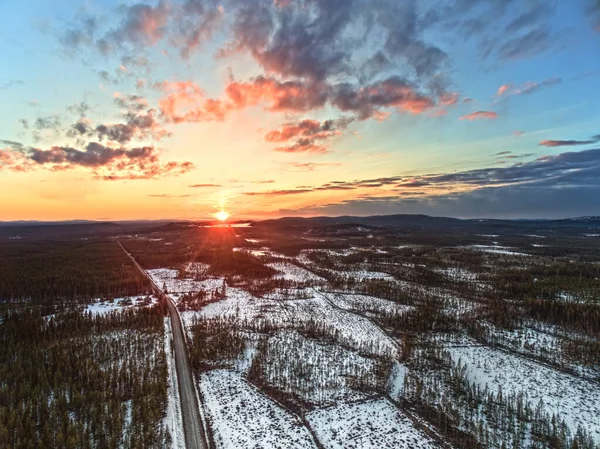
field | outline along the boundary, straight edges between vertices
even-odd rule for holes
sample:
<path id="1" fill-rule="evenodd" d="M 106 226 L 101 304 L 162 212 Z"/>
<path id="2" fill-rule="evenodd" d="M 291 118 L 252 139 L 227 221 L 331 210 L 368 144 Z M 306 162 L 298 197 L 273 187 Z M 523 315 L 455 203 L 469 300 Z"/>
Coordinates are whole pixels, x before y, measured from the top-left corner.
<path id="1" fill-rule="evenodd" d="M 32 242 L 11 240 L 0 252 L 15 263 L 1 272 L 0 332 L 4 332 L 10 354 L 27 353 L 26 347 L 35 348 L 32 361 L 54 346 L 65 350 L 50 354 L 55 365 L 71 367 L 118 385 L 116 390 L 104 386 L 103 397 L 119 426 L 109 427 L 104 412 L 85 417 L 68 414 L 80 410 L 80 398 L 69 397 L 66 409 L 61 398 L 52 392 L 53 411 L 76 417 L 71 424 L 55 419 L 62 433 L 86 439 L 85 428 L 101 422 L 107 447 L 185 447 L 182 414 L 173 354 L 172 330 L 163 304 L 150 294 L 149 283 L 136 273 L 117 241 L 130 253 L 179 309 L 210 442 L 218 449 L 293 448 L 404 448 L 507 449 L 599 449 L 600 441 L 600 249 L 597 227 L 520 223 L 478 223 L 450 229 L 418 225 L 405 229 L 346 224 L 317 224 L 290 221 L 215 228 L 185 223 L 175 223 L 98 237 L 86 246 L 78 242 L 40 242 L 42 250 L 30 259 L 35 266 L 51 266 L 42 272 L 27 269 L 19 247 L 31 252 Z M 7 360 L 0 373 L 6 386 L 16 379 L 35 379 L 38 374 L 16 375 Z M 70 271 L 81 277 L 87 250 L 95 273 L 89 278 L 71 279 Z M 21 342 L 20 330 L 61 339 Z M 0 409 L 0 425 L 21 432 L 27 421 L 14 425 Z M 18 393 L 0 387 L 0 396 L 18 404 Z M 90 360 L 81 366 L 69 360 L 70 351 Z M 63 274 L 55 265 L 71 251 L 76 261 L 65 261 Z M 21 359 L 23 373 L 35 371 Z M 30 285 L 18 283 L 21 276 L 31 277 Z M 136 439 L 139 432 L 149 435 L 147 442 Z M 125 364 L 132 372 L 129 377 L 120 369 Z M 64 294 L 60 294 L 59 280 L 64 281 Z"/>
<path id="2" fill-rule="evenodd" d="M 432 449 L 439 447 L 421 431 L 416 428 L 409 418 L 384 399 L 363 402 L 344 404 L 314 411 L 308 414 L 307 418 L 319 439 L 327 448 L 336 449 L 378 449 L 383 447 L 398 448 Z"/>
<path id="3" fill-rule="evenodd" d="M 266 449 L 287 448 L 292 449 L 317 448 L 310 434 L 300 420 L 263 395 L 251 385 L 246 382 L 237 372 L 222 370 L 215 370 L 201 375 L 199 384 L 205 410 L 213 435 L 216 448 L 262 448 Z"/>

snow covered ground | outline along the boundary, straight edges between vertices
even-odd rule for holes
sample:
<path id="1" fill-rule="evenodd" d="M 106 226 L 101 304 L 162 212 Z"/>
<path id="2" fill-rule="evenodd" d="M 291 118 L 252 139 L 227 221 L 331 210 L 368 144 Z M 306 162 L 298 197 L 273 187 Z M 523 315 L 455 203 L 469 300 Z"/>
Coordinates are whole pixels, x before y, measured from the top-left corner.
<path id="1" fill-rule="evenodd" d="M 172 445 L 170 449 L 185 449 L 185 439 L 183 431 L 183 426 L 181 410 L 181 404 L 179 396 L 178 383 L 174 357 L 171 345 L 172 339 L 171 318 L 166 316 L 164 319 L 165 332 L 164 337 L 164 348 L 167 362 L 168 374 L 168 393 L 167 413 L 164 419 L 163 424 L 170 434 L 172 439 Z"/>
<path id="2" fill-rule="evenodd" d="M 394 363 L 387 385 L 389 394 L 392 399 L 396 401 L 400 400 L 404 389 L 404 381 L 408 370 L 405 366 L 398 362 L 394 362 Z"/>
<path id="3" fill-rule="evenodd" d="M 321 333 L 343 345 L 367 354 L 393 356 L 397 355 L 397 346 L 383 331 L 368 319 L 337 307 L 327 299 L 327 295 L 314 290 L 312 297 L 305 299 L 283 301 L 272 299 L 256 298 L 244 290 L 228 287 L 226 300 L 207 305 L 200 312 L 183 312 L 182 317 L 187 330 L 196 317 L 230 317 L 238 319 L 241 325 L 245 325 L 251 327 L 264 322 L 280 329 L 297 329 L 307 326 L 318 327 Z"/>
<path id="4" fill-rule="evenodd" d="M 487 385 L 494 393 L 501 387 L 504 393 L 523 393 L 534 409 L 542 399 L 546 412 L 555 413 L 564 420 L 574 434 L 579 424 L 588 431 L 596 443 L 600 443 L 600 421 L 599 417 L 600 403 L 600 386 L 596 383 L 590 382 L 555 370 L 525 359 L 486 347 L 462 347 L 458 348 L 449 348 L 453 360 L 467 365 L 467 376 L 470 381 L 479 385 L 483 388 Z"/>
<path id="5" fill-rule="evenodd" d="M 91 312 L 94 316 L 106 314 L 115 311 L 124 310 L 140 306 L 151 306 L 157 303 L 157 299 L 153 297 L 150 298 L 150 304 L 143 304 L 147 296 L 131 296 L 133 297 L 121 298 L 116 298 L 112 300 L 98 300 L 91 304 L 87 305 L 85 312 Z"/>
<path id="6" fill-rule="evenodd" d="M 156 284 L 160 288 L 166 287 L 168 293 L 175 299 L 177 299 L 177 293 L 197 292 L 201 290 L 211 290 L 220 289 L 223 284 L 223 278 L 211 278 L 201 281 L 196 281 L 192 279 L 177 279 L 178 274 L 178 270 L 163 268 L 159 269 L 146 270 L 148 274 Z"/>
<path id="7" fill-rule="evenodd" d="M 320 442 L 328 449 L 358 449 L 405 448 L 409 449 L 434 448 L 439 447 L 428 436 L 414 426 L 408 417 L 401 412 L 386 399 L 377 399 L 353 404 L 341 404 L 328 408 L 316 410 L 307 414 L 307 420 L 315 432 Z"/>
<path id="8" fill-rule="evenodd" d="M 238 373 L 226 370 L 216 370 L 201 374 L 199 384 L 201 393 L 203 397 L 203 405 L 217 449 L 271 449 L 290 449 L 313 448 L 317 447 L 310 433 L 299 419 L 262 394 Z"/>
<path id="9" fill-rule="evenodd" d="M 477 280 L 477 274 L 465 269 L 459 268 L 448 268 L 444 269 L 435 270 L 452 280 L 466 282 L 471 282 Z"/>
<path id="10" fill-rule="evenodd" d="M 414 307 L 405 305 L 398 304 L 388 300 L 366 295 L 356 294 L 334 293 L 323 293 L 336 306 L 345 310 L 380 314 L 405 313 L 415 308 Z"/>
<path id="11" fill-rule="evenodd" d="M 265 265 L 279 272 L 273 278 L 299 282 L 313 282 L 321 283 L 325 282 L 325 279 L 305 269 L 288 262 L 279 262 L 275 263 L 270 263 Z"/>
<path id="12" fill-rule="evenodd" d="M 503 246 L 493 245 L 472 245 L 467 248 L 472 248 L 476 250 L 489 253 L 506 255 L 525 256 L 530 256 L 530 254 L 520 252 L 516 252 L 511 249 L 513 248 Z"/>
<path id="13" fill-rule="evenodd" d="M 377 362 L 370 358 L 362 357 L 356 352 L 315 340 L 305 338 L 296 332 L 283 331 L 268 339 L 262 364 L 264 378 L 268 384 L 288 393 L 296 394 L 306 402 L 321 406 L 334 404 L 339 401 L 354 401 L 368 398 L 373 395 L 380 383 L 374 374 Z"/>

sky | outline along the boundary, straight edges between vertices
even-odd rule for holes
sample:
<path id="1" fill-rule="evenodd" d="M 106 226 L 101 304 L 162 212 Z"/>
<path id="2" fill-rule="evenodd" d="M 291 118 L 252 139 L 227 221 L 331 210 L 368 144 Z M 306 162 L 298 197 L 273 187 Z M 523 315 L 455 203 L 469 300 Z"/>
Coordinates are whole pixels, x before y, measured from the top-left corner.
<path id="1" fill-rule="evenodd" d="M 327 215 L 421 214 L 467 218 L 549 218 L 600 215 L 600 0 L 174 0 L 146 1 L 0 0 L 0 220 L 70 220 L 205 219 L 225 210 L 234 219 Z"/>

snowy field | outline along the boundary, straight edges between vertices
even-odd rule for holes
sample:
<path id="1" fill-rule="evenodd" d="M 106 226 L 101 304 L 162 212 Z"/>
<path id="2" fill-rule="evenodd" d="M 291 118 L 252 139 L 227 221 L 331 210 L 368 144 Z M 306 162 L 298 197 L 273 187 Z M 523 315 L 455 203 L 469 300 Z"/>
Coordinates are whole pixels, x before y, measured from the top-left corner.
<path id="1" fill-rule="evenodd" d="M 579 424 L 588 431 L 596 443 L 600 443 L 600 386 L 596 384 L 552 369 L 525 359 L 486 347 L 463 347 L 459 348 L 449 348 L 453 360 L 467 365 L 467 379 L 483 388 L 487 385 L 495 393 L 501 386 L 503 393 L 523 393 L 534 409 L 542 399 L 546 412 L 555 413 L 564 419 L 574 434 Z"/>
<path id="2" fill-rule="evenodd" d="M 315 291 L 315 295 L 312 299 L 282 302 L 286 315 L 286 321 L 293 325 L 314 324 L 320 327 L 327 336 L 348 347 L 370 355 L 386 356 L 395 357 L 398 352 L 397 346 L 381 329 L 368 319 L 337 307 L 327 300 L 326 296 Z"/>
<path id="3" fill-rule="evenodd" d="M 212 278 L 201 281 L 196 281 L 192 279 L 177 279 L 178 274 L 178 270 L 162 268 L 158 269 L 147 270 L 147 273 L 159 288 L 166 287 L 168 294 L 195 292 L 203 290 L 211 290 L 220 289 L 223 284 L 223 278 Z M 178 296 L 174 296 L 175 300 Z"/>
<path id="4" fill-rule="evenodd" d="M 414 307 L 405 305 L 398 304 L 388 300 L 366 295 L 356 294 L 334 293 L 323 293 L 335 306 L 345 310 L 371 313 L 376 314 L 388 314 L 397 313 L 402 314 L 414 309 Z"/>
<path id="5" fill-rule="evenodd" d="M 307 326 L 317 327 L 322 334 L 345 346 L 371 355 L 388 356 L 392 357 L 397 355 L 398 350 L 396 344 L 378 327 L 368 319 L 337 307 L 332 303 L 328 301 L 326 295 L 314 290 L 311 298 L 305 299 L 280 301 L 273 299 L 256 298 L 242 289 L 228 288 L 225 300 L 208 305 L 198 312 L 182 312 L 182 318 L 187 329 L 196 317 L 214 318 L 219 317 L 229 317 L 238 319 L 241 325 L 253 326 L 263 322 L 280 329 L 297 329 Z"/>
<path id="6" fill-rule="evenodd" d="M 377 390 L 378 382 L 374 374 L 376 362 L 372 359 L 363 357 L 354 351 L 350 351 L 335 345 L 330 345 L 304 337 L 295 332 L 282 331 L 268 340 L 262 364 L 263 375 L 268 384 L 288 393 L 296 394 L 305 401 L 319 406 L 332 405 L 339 401 L 354 401 L 369 398 L 365 391 L 373 393 Z"/>
<path id="7" fill-rule="evenodd" d="M 116 298 L 112 300 L 99 300 L 86 306 L 85 312 L 91 312 L 94 316 L 106 314 L 114 311 L 118 311 L 144 306 L 151 306 L 157 303 L 157 299 L 153 297 L 150 298 L 150 304 L 143 304 L 147 296 L 131 296 L 133 297 L 120 298 Z"/>
<path id="8" fill-rule="evenodd" d="M 457 268 L 449 268 L 445 269 L 434 270 L 442 274 L 448 278 L 455 281 L 468 282 L 477 281 L 477 274 L 465 269 Z"/>
<path id="9" fill-rule="evenodd" d="M 495 245 L 472 245 L 468 247 L 476 250 L 489 253 L 505 255 L 526 256 L 530 256 L 530 254 L 520 252 L 516 252 L 510 247 L 501 246 Z"/>
<path id="10" fill-rule="evenodd" d="M 235 372 L 226 370 L 217 370 L 201 374 L 199 384 L 203 400 L 203 406 L 212 431 L 215 443 L 217 449 L 288 449 L 315 448 L 317 447 L 311 435 L 299 419 L 262 394 Z"/>
<path id="11" fill-rule="evenodd" d="M 342 404 L 328 408 L 313 411 L 307 415 L 307 419 L 322 444 L 329 449 L 363 449 L 402 448 L 411 449 L 434 448 L 439 447 L 427 436 L 413 425 L 412 421 L 384 398 L 360 403 L 348 404 Z"/>
<path id="12" fill-rule="evenodd" d="M 325 279 L 305 269 L 288 262 L 279 262 L 275 263 L 270 263 L 265 265 L 279 272 L 273 277 L 276 279 L 281 279 L 298 282 L 312 282 L 323 283 L 327 281 Z"/>

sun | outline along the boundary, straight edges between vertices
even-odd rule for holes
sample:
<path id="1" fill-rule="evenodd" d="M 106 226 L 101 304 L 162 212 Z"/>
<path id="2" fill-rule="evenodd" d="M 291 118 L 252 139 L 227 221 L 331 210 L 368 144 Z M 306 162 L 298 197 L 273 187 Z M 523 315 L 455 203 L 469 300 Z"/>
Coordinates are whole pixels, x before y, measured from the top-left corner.
<path id="1" fill-rule="evenodd" d="M 213 215 L 220 221 L 226 221 L 229 217 L 229 213 L 223 210 L 222 210 Z"/>

